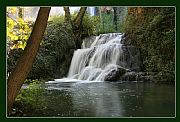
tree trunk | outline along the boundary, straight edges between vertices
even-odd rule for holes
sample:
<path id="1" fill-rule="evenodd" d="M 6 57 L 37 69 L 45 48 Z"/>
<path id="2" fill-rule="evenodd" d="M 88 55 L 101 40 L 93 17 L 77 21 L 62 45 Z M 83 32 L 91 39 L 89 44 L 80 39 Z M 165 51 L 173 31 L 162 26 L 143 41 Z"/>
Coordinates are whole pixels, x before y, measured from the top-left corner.
<path id="1" fill-rule="evenodd" d="M 76 49 L 80 49 L 81 47 L 81 41 L 80 43 L 82 32 L 82 21 L 87 8 L 88 7 L 81 7 L 79 12 L 74 20 L 73 27 L 73 32 L 75 36 L 75 39 Z"/>
<path id="2" fill-rule="evenodd" d="M 18 59 L 17 64 L 15 68 L 10 75 L 8 79 L 7 88 L 7 100 L 8 110 L 10 110 L 15 100 L 16 96 L 17 96 L 22 85 L 27 76 L 31 69 L 37 53 L 39 48 L 39 46 L 46 28 L 49 15 L 50 9 L 52 8 L 48 7 L 41 7 L 38 13 L 38 15 L 34 26 L 31 34 L 24 51 L 23 52 L 22 56 Z"/>
<path id="3" fill-rule="evenodd" d="M 94 15 L 97 16 L 99 16 L 100 12 L 99 14 L 99 7 L 95 7 L 95 11 Z"/>
<path id="4" fill-rule="evenodd" d="M 70 12 L 69 7 L 63 7 L 65 12 L 65 22 L 67 22 L 71 24 L 72 27 L 72 24 Z"/>
<path id="5" fill-rule="evenodd" d="M 81 7 L 79 12 L 74 21 L 74 26 L 78 27 L 76 28 L 80 27 L 81 23 L 82 25 L 82 20 L 87 8 L 88 7 Z"/>
<path id="6" fill-rule="evenodd" d="M 22 19 L 23 19 L 23 14 L 24 16 L 23 12 L 23 8 L 22 7 L 18 7 L 18 17 Z"/>
<path id="7" fill-rule="evenodd" d="M 81 48 L 81 41 L 80 43 L 82 32 L 82 21 L 87 8 L 88 7 L 81 7 L 77 15 L 73 21 L 71 19 L 70 10 L 69 12 L 69 7 L 64 7 L 65 15 L 65 22 L 69 22 L 71 24 L 73 33 L 75 37 L 76 50 L 77 49 Z"/>
<path id="8" fill-rule="evenodd" d="M 118 30 L 117 19 L 117 7 L 113 7 L 114 13 L 114 22 L 113 20 L 115 27 L 116 32 Z"/>

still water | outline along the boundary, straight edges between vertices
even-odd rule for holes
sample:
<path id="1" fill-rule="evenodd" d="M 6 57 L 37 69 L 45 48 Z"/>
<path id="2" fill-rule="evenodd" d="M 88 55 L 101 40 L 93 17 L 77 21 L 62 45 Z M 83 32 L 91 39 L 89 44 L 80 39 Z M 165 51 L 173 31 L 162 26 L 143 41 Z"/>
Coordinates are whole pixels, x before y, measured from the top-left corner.
<path id="1" fill-rule="evenodd" d="M 160 85 L 152 83 L 134 82 L 113 82 L 79 81 L 80 82 L 74 81 L 69 82 L 54 82 L 46 84 L 46 91 L 44 94 L 46 99 L 47 105 L 47 109 L 43 112 L 36 116 L 65 117 L 171 117 L 175 116 L 175 89 L 174 85 L 160 84 Z"/>

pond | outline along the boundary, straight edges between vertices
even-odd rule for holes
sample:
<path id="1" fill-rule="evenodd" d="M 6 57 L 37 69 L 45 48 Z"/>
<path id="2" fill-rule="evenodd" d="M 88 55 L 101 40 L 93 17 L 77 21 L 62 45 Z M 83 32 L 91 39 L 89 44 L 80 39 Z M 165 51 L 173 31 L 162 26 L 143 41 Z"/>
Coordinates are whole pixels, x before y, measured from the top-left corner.
<path id="1" fill-rule="evenodd" d="M 41 113 L 33 113 L 37 116 L 56 117 L 175 117 L 175 85 L 160 84 L 156 84 L 148 82 L 149 83 L 139 82 L 120 82 L 84 81 L 72 81 L 70 82 L 50 82 L 45 85 L 46 90 L 44 94 L 45 100 L 47 107 L 45 111 Z"/>

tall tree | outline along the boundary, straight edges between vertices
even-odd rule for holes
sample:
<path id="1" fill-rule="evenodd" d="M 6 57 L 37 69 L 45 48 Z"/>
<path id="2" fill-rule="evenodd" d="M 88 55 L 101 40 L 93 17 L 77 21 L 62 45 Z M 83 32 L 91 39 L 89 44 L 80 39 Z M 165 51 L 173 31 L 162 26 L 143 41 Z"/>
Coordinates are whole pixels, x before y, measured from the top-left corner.
<path id="1" fill-rule="evenodd" d="M 71 19 L 70 10 L 69 12 L 69 7 L 64 7 L 65 15 L 65 20 L 66 22 L 70 22 L 71 26 L 72 26 L 72 30 L 74 34 L 75 38 L 75 42 L 76 46 L 77 49 L 81 48 L 81 42 L 80 42 L 82 34 L 82 21 L 86 11 L 87 7 L 81 7 L 77 15 L 73 21 Z"/>
<path id="2" fill-rule="evenodd" d="M 16 66 L 8 78 L 7 89 L 7 100 L 8 110 L 10 110 L 15 100 L 16 96 L 17 96 L 22 85 L 27 76 L 31 69 L 36 56 L 39 48 L 39 46 L 46 28 L 49 15 L 50 9 L 52 8 L 48 7 L 40 7 L 40 9 L 32 31 L 26 46 L 21 57 L 19 59 Z"/>
<path id="3" fill-rule="evenodd" d="M 74 26 L 76 26 L 78 28 L 81 26 L 83 17 L 86 11 L 87 7 L 81 7 L 77 15 L 74 20 Z"/>
<path id="4" fill-rule="evenodd" d="M 63 7 L 65 12 L 65 22 L 68 22 L 72 25 L 71 17 L 69 7 Z"/>

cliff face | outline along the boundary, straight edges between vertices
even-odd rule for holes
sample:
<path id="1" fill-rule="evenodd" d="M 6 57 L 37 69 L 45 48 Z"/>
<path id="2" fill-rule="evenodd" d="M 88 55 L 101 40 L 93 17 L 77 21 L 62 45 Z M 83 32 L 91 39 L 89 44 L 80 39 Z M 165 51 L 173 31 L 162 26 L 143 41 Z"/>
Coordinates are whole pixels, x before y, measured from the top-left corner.
<path id="1" fill-rule="evenodd" d="M 125 37 L 126 37 L 124 43 L 127 45 L 131 45 L 135 46 L 139 48 L 141 52 L 141 56 L 143 64 L 142 63 L 142 68 L 144 71 L 153 72 L 157 72 L 157 73 L 159 80 L 165 80 L 174 81 L 175 67 L 175 8 L 171 7 L 129 7 L 128 10 L 128 14 L 124 25 Z"/>

